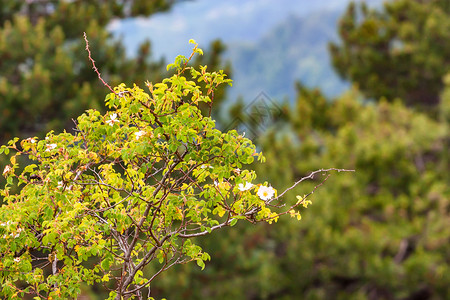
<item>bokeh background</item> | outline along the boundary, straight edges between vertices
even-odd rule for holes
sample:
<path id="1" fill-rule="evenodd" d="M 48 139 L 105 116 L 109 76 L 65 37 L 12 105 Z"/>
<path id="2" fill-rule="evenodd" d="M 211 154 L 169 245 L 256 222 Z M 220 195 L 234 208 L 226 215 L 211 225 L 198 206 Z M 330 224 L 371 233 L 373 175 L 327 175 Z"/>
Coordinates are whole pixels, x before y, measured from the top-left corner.
<path id="1" fill-rule="evenodd" d="M 210 69 L 224 68 L 234 81 L 233 87 L 218 92 L 213 114 L 220 129 L 235 127 L 249 134 L 268 159 L 264 165 L 251 165 L 265 179 L 280 191 L 313 170 L 330 167 L 356 169 L 355 173 L 334 175 L 312 196 L 313 204 L 302 212 L 302 221 L 284 218 L 274 225 L 241 224 L 215 233 L 199 241 L 212 258 L 203 272 L 194 264 L 178 266 L 164 273 L 152 286 L 152 296 L 158 299 L 423 299 L 450 299 L 450 130 L 450 2 L 446 0 L 379 0 L 350 2 L 346 0 L 254 0 L 202 0 L 184 1 L 166 0 L 100 1 L 0 0 L 0 144 L 14 137 L 41 136 L 50 130 L 72 130 L 72 120 L 89 107 L 104 111 L 103 100 L 108 91 L 93 72 L 84 49 L 83 31 L 87 33 L 93 57 L 104 79 L 112 85 L 122 82 L 141 85 L 147 80 L 157 82 L 167 75 L 165 66 L 179 54 L 190 55 L 189 39 L 195 39 L 205 51 L 205 55 L 195 59 L 194 64 L 207 64 Z M 106 294 L 100 286 L 85 287 L 81 299 L 104 299 Z M 317 181 L 302 186 L 298 193 L 311 191 Z"/>

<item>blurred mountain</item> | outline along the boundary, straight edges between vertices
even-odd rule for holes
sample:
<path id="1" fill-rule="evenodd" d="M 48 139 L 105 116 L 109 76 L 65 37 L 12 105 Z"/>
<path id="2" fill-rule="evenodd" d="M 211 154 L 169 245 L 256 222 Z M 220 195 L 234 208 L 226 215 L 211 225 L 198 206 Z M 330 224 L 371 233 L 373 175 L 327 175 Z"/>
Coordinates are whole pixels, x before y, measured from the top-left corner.
<path id="1" fill-rule="evenodd" d="M 165 57 L 168 62 L 172 61 L 177 54 L 189 55 L 191 46 L 186 42 L 193 37 L 203 48 L 207 48 L 210 42 L 220 38 L 228 47 L 226 57 L 232 64 L 234 85 L 229 91 L 228 98 L 232 101 L 241 94 L 248 103 L 262 91 L 272 98 L 280 99 L 285 96 L 294 99 L 294 82 L 298 80 L 309 87 L 320 87 L 327 96 L 335 96 L 347 88 L 348 84 L 339 79 L 332 69 L 327 49 L 327 42 L 336 38 L 336 24 L 350 0 L 294 0 L 256 0 L 252 1 L 232 0 L 197 0 L 195 1 L 181 1 L 172 7 L 171 11 L 156 14 L 149 18 L 135 18 L 110 22 L 109 29 L 114 35 L 123 39 L 129 55 L 136 53 L 139 44 L 146 39 L 151 40 L 153 55 L 157 57 Z M 365 0 L 371 6 L 379 6 L 384 0 Z"/>
<path id="2" fill-rule="evenodd" d="M 238 42 L 229 44 L 227 57 L 232 63 L 234 84 L 228 95 L 232 99 L 242 94 L 246 101 L 252 101 L 251 96 L 256 97 L 262 90 L 271 97 L 279 99 L 288 96 L 290 100 L 295 98 L 294 82 L 298 81 L 309 87 L 320 87 L 325 94 L 329 96 L 338 95 L 348 87 L 348 83 L 338 78 L 331 65 L 327 47 L 328 41 L 337 39 L 336 24 L 342 13 L 342 9 L 329 11 L 321 11 L 305 16 L 291 15 L 255 43 Z"/>

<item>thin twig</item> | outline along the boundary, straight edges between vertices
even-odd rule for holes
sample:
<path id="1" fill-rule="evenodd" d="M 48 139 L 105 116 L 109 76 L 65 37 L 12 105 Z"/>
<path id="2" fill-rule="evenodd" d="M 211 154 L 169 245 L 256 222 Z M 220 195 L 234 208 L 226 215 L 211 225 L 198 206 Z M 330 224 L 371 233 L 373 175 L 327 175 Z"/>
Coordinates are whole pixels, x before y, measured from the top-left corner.
<path id="1" fill-rule="evenodd" d="M 108 87 L 111 92 L 117 95 L 117 94 L 111 87 L 111 86 L 102 79 L 101 74 L 98 70 L 95 64 L 95 62 L 91 56 L 91 52 L 89 48 L 89 43 L 87 37 L 86 32 L 84 32 L 84 38 L 86 45 L 86 49 L 88 53 L 88 57 L 91 62 L 93 66 L 93 70 L 97 73 L 98 77 L 106 87 Z"/>
<path id="2" fill-rule="evenodd" d="M 340 172 L 355 172 L 355 170 L 340 169 L 334 168 L 331 168 L 327 169 L 322 169 L 314 171 L 307 176 L 303 177 L 299 180 L 295 182 L 292 186 L 288 188 L 275 198 L 271 201 L 276 200 L 277 200 L 280 198 L 287 192 L 291 190 L 297 186 L 297 185 L 305 180 L 309 179 L 313 179 L 314 175 L 318 173 L 325 172 L 335 171 Z"/>

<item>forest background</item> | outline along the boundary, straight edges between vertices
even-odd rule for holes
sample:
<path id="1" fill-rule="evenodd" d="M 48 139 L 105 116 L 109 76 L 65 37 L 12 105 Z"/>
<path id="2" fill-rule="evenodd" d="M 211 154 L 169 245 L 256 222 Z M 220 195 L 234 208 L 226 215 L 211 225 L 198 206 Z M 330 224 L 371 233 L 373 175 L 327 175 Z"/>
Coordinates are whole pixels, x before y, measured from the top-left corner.
<path id="1" fill-rule="evenodd" d="M 301 18 L 293 15 L 283 20 L 271 31 L 250 45 L 213 41 L 205 53 L 195 64 L 205 64 L 214 69 L 225 68 L 235 81 L 235 86 L 219 93 L 213 110 L 222 128 L 235 127 L 251 136 L 266 156 L 269 163 L 254 166 L 263 177 L 280 189 L 312 170 L 329 167 L 356 169 L 357 173 L 334 176 L 314 195 L 313 204 L 304 214 L 301 222 L 285 219 L 276 227 L 241 224 L 237 230 L 223 230 L 200 242 L 213 258 L 203 271 L 191 265 L 180 266 L 165 273 L 151 288 L 155 298 L 187 299 L 294 299 L 443 299 L 450 294 L 450 204 L 449 178 L 450 64 L 450 4 L 446 1 L 397 0 L 381 5 L 375 0 L 370 7 L 349 4 Z M 87 32 L 97 65 L 105 78 L 112 86 L 121 82 L 142 84 L 146 80 L 157 82 L 166 74 L 165 65 L 172 60 L 168 52 L 166 61 L 153 51 L 149 40 L 136 48 L 124 32 L 122 41 L 113 35 L 121 35 L 116 23 L 123 19 L 130 23 L 147 16 L 160 16 L 183 6 L 187 8 L 192 2 L 163 1 L 130 1 L 130 6 L 122 7 L 119 1 L 93 3 L 89 1 L 2 1 L 0 6 L 0 144 L 15 136 L 25 138 L 53 130 L 71 129 L 71 120 L 89 108 L 103 109 L 105 90 L 87 60 L 82 32 Z M 82 295 L 88 299 L 104 299 L 100 291 L 86 288 Z M 222 32 L 233 32 L 224 24 Z M 273 18 L 263 15 L 260 22 Z M 188 38 L 197 38 L 194 30 Z M 207 21 L 197 18 L 200 25 Z M 305 192 L 313 187 L 305 185 Z"/>

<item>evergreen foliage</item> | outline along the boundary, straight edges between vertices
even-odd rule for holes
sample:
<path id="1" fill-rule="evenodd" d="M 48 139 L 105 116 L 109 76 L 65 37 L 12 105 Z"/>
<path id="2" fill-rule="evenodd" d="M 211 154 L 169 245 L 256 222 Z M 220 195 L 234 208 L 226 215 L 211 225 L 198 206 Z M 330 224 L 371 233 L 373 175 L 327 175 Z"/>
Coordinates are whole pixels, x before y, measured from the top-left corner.
<path id="1" fill-rule="evenodd" d="M 330 50 L 335 68 L 342 77 L 356 83 L 366 96 L 377 100 L 383 97 L 389 101 L 393 101 L 398 97 L 410 105 L 435 106 L 439 103 L 439 96 L 443 88 L 442 77 L 450 71 L 450 2 L 446 0 L 397 0 L 384 2 L 384 10 L 369 9 L 365 4 L 358 5 L 351 3 L 340 22 L 339 28 L 340 44 L 330 43 Z"/>

